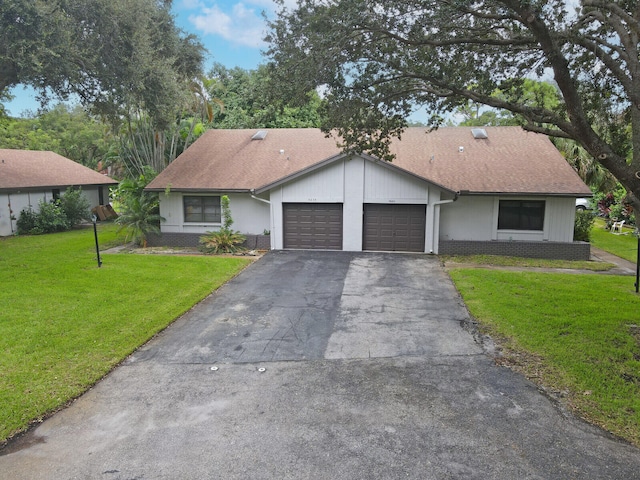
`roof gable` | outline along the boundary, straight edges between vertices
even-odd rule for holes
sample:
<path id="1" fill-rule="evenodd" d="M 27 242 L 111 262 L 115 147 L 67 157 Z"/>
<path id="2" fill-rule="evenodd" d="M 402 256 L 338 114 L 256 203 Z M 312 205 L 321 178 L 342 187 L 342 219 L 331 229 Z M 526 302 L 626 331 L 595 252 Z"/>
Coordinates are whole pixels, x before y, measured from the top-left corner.
<path id="1" fill-rule="evenodd" d="M 116 181 L 91 169 L 53 152 L 49 151 L 36 151 L 5 149 L 0 149 L 0 190 L 14 190 L 25 189 L 93 185 L 103 185 L 116 184 Z"/>
<path id="2" fill-rule="evenodd" d="M 470 127 L 448 127 L 429 132 L 424 128 L 413 127 L 406 130 L 399 139 L 393 139 L 391 150 L 395 157 L 392 166 L 434 184 L 455 192 L 482 194 L 500 193 L 515 194 L 589 195 L 590 191 L 546 136 L 525 131 L 519 127 L 485 127 L 486 138 L 475 138 Z M 265 190 L 295 176 L 322 166 L 342 157 L 335 138 L 327 137 L 318 129 L 263 129 L 262 139 L 252 139 L 257 130 L 209 130 L 148 185 L 150 190 L 163 190 L 168 187 L 176 190 L 191 191 L 203 190 L 234 191 Z"/>

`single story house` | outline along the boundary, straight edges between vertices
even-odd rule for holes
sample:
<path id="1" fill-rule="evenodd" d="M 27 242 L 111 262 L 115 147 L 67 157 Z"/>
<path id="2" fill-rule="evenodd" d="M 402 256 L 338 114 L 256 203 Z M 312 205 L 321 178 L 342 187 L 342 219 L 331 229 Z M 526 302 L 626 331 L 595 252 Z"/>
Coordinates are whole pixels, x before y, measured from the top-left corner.
<path id="1" fill-rule="evenodd" d="M 152 181 L 146 189 L 159 192 L 162 235 L 152 241 L 167 245 L 197 245 L 199 236 L 221 226 L 220 196 L 228 195 L 235 229 L 247 234 L 249 247 L 280 249 L 331 249 L 353 251 L 399 251 L 441 254 L 480 253 L 556 258 L 589 259 L 589 244 L 573 242 L 576 197 L 590 196 L 591 192 L 546 136 L 525 131 L 519 127 L 446 127 L 430 132 L 423 128 L 409 128 L 390 147 L 396 158 L 390 164 L 366 154 L 345 154 L 334 139 L 315 129 L 209 130 Z"/>
<path id="2" fill-rule="evenodd" d="M 50 201 L 60 197 L 69 186 L 80 187 L 92 207 L 109 203 L 109 186 L 116 185 L 118 182 L 69 159 L 50 151 L 33 151 L 9 149 L 0 149 L 0 236 L 12 235 L 17 231 L 16 222 L 22 210 L 30 207 L 37 212 L 40 200 Z"/>

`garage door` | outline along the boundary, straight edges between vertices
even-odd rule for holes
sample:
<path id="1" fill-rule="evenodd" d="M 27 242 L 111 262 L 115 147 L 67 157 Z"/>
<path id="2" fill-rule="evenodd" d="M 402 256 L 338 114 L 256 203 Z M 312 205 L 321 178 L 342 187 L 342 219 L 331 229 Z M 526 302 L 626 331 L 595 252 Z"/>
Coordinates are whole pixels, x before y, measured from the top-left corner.
<path id="1" fill-rule="evenodd" d="M 424 252 L 425 244 L 425 229 L 426 205 L 364 204 L 363 236 L 363 250 L 380 251 L 401 251 Z"/>
<path id="2" fill-rule="evenodd" d="M 342 250 L 343 214 L 342 204 L 334 204 L 284 203 L 283 207 L 284 227 L 284 248 L 299 249 L 321 249 Z"/>

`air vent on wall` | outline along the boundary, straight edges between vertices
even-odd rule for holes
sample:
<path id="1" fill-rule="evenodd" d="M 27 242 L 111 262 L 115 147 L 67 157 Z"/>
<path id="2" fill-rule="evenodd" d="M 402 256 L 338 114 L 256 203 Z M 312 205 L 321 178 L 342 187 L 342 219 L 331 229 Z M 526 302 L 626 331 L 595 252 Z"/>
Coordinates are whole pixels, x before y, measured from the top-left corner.
<path id="1" fill-rule="evenodd" d="M 487 139 L 488 135 L 485 129 L 481 128 L 473 128 L 472 131 L 473 137 L 476 139 Z"/>
<path id="2" fill-rule="evenodd" d="M 251 138 L 251 140 L 262 140 L 266 137 L 267 133 L 267 131 L 262 130 L 258 130 Z"/>

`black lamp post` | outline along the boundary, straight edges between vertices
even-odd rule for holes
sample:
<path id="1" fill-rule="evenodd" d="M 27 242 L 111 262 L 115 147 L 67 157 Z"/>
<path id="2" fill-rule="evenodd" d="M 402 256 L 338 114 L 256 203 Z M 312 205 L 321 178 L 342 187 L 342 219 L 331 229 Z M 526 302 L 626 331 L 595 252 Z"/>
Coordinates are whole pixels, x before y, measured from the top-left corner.
<path id="1" fill-rule="evenodd" d="M 96 248 L 98 267 L 100 268 L 102 264 L 100 255 L 98 239 L 97 228 L 96 221 L 97 223 L 97 216 L 93 213 L 92 218 L 94 233 Z"/>
<path id="2" fill-rule="evenodd" d="M 636 273 L 635 292 L 639 294 L 640 288 L 640 227 L 637 227 L 636 231 L 637 241 L 637 256 Z"/>

